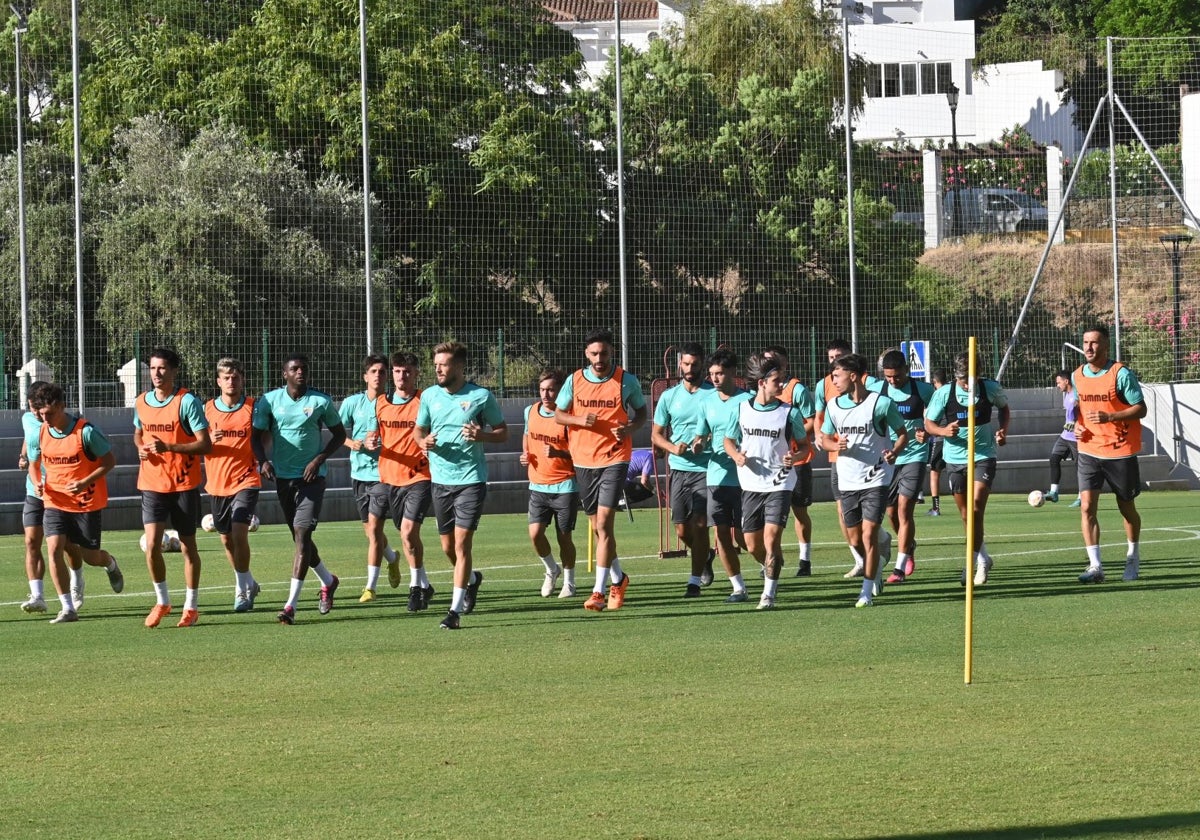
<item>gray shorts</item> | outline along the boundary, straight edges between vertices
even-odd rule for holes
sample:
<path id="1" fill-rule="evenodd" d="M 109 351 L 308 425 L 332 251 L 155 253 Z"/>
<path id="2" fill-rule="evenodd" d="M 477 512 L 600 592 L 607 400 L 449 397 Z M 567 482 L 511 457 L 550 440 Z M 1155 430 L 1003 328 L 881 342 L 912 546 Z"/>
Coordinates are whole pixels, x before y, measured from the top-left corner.
<path id="1" fill-rule="evenodd" d="M 710 525 L 723 526 L 741 527 L 742 519 L 742 491 L 739 485 L 709 485 L 708 490 L 708 496 L 707 519 Z"/>
<path id="2" fill-rule="evenodd" d="M 593 516 L 599 507 L 617 508 L 627 476 L 628 464 L 623 462 L 600 468 L 592 468 L 576 467 L 576 475 L 582 508 L 587 515 Z"/>
<path id="3" fill-rule="evenodd" d="M 794 467 L 797 480 L 795 488 L 791 491 L 791 505 L 793 509 L 810 507 L 812 505 L 813 475 L 812 462 Z"/>
<path id="4" fill-rule="evenodd" d="M 402 486 L 385 485 L 389 492 L 389 510 L 393 523 L 397 530 L 401 529 L 403 521 L 407 520 L 422 524 L 429 511 L 432 503 L 430 480 L 425 480 Z"/>
<path id="5" fill-rule="evenodd" d="M 832 497 L 835 502 L 840 499 L 840 494 L 838 484 L 838 473 L 836 465 L 836 462 L 830 462 L 830 482 Z"/>
<path id="6" fill-rule="evenodd" d="M 708 496 L 706 471 L 681 471 L 677 470 L 670 473 L 670 502 L 672 513 L 672 523 L 683 524 L 697 518 L 704 520 L 707 514 Z"/>
<path id="7" fill-rule="evenodd" d="M 301 478 L 292 479 L 276 478 L 276 486 L 279 502 L 290 530 L 298 528 L 306 530 L 315 530 L 319 522 L 327 480 L 321 476 L 311 482 L 306 482 Z"/>
<path id="8" fill-rule="evenodd" d="M 1137 455 L 1116 459 L 1102 459 L 1080 452 L 1077 464 L 1078 485 L 1080 491 L 1102 492 L 1106 484 L 1120 501 L 1131 501 L 1141 493 L 1140 470 Z"/>
<path id="9" fill-rule="evenodd" d="M 178 532 L 180 537 L 190 537 L 196 534 L 202 514 L 200 491 L 198 487 L 193 489 L 173 492 L 141 491 L 142 524 L 167 523 Z"/>
<path id="10" fill-rule="evenodd" d="M 231 533 L 233 523 L 237 523 L 249 525 L 256 511 L 260 490 L 256 488 L 246 488 L 231 496 L 210 496 L 210 506 L 215 530 L 222 535 Z"/>
<path id="11" fill-rule="evenodd" d="M 911 499 L 917 498 L 922 492 L 926 474 L 927 464 L 918 461 L 895 466 L 891 482 L 888 490 L 887 503 L 889 507 L 895 506 L 901 496 Z"/>
<path id="12" fill-rule="evenodd" d="M 86 549 L 98 550 L 101 546 L 102 520 L 102 511 L 80 512 L 71 512 L 47 507 L 44 512 L 43 525 L 45 537 L 65 536 L 69 542 Z"/>
<path id="13" fill-rule="evenodd" d="M 453 533 L 456 528 L 472 531 L 476 530 L 481 517 L 487 490 L 486 482 L 464 485 L 448 485 L 432 484 L 433 506 L 440 536 Z"/>
<path id="14" fill-rule="evenodd" d="M 543 491 L 531 490 L 528 507 L 528 523 L 548 526 L 552 520 L 558 533 L 568 533 L 574 531 L 580 504 L 577 492 L 557 493 L 548 493 Z"/>
<path id="15" fill-rule="evenodd" d="M 888 487 L 883 487 L 851 491 L 843 491 L 840 500 L 842 521 L 848 527 L 853 527 L 867 521 L 877 524 L 882 522 L 885 514 L 888 496 Z"/>
<path id="16" fill-rule="evenodd" d="M 43 520 L 44 504 L 42 499 L 32 496 L 27 495 L 25 498 L 22 511 L 22 522 L 23 528 L 41 528 L 43 524 Z"/>
<path id="17" fill-rule="evenodd" d="M 361 522 L 366 523 L 369 517 L 373 516 L 377 519 L 383 519 L 388 515 L 390 490 L 388 486 L 378 481 L 362 481 L 354 479 L 352 483 L 352 490 Z"/>
<path id="18" fill-rule="evenodd" d="M 746 534 L 762 531 L 766 524 L 778 525 L 781 529 L 786 525 L 790 508 L 790 490 L 766 492 L 742 491 L 742 529 Z"/>
<path id="19" fill-rule="evenodd" d="M 950 491 L 956 495 L 966 495 L 966 464 L 947 464 L 946 469 Z M 997 462 L 994 458 L 976 460 L 974 479 L 976 483 L 982 483 L 990 489 L 996 476 Z"/>

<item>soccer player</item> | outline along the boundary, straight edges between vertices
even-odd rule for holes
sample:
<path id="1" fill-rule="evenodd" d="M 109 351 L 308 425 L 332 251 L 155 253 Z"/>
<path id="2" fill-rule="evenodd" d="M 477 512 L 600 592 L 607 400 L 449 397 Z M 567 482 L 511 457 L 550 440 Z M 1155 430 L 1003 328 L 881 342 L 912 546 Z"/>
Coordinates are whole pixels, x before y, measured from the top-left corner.
<path id="1" fill-rule="evenodd" d="M 831 372 L 818 383 L 814 391 L 815 407 L 815 427 L 819 430 L 824 424 L 826 405 L 838 395 L 832 380 L 832 368 L 837 359 L 852 352 L 851 344 L 844 339 L 832 339 L 827 346 L 827 361 Z M 840 496 L 836 463 L 839 453 L 835 451 L 827 451 L 830 468 L 831 491 L 838 510 L 838 519 L 840 528 L 853 556 L 854 563 L 851 569 L 842 576 L 846 579 L 852 579 L 864 576 L 865 559 L 859 552 L 852 540 L 841 513 Z M 882 530 L 879 536 L 881 553 L 886 564 L 891 553 L 891 536 L 886 530 Z M 868 374 L 866 381 L 868 386 L 874 382 L 874 378 Z"/>
<path id="2" fill-rule="evenodd" d="M 944 438 L 935 436 L 928 438 L 930 491 L 931 505 L 927 516 L 940 517 L 940 484 L 941 472 L 946 468 L 943 453 Z M 935 392 L 947 383 L 948 375 L 944 369 L 939 368 L 932 371 L 931 376 L 931 383 Z"/>
<path id="3" fill-rule="evenodd" d="M 415 440 L 429 458 L 433 504 L 443 551 L 454 566 L 454 584 L 450 609 L 440 625 L 442 629 L 460 630 L 461 616 L 474 610 L 483 574 L 473 569 L 473 536 L 478 526 L 486 496 L 488 470 L 482 443 L 500 443 L 507 440 L 508 432 L 498 402 L 492 392 L 466 379 L 467 347 L 454 341 L 437 345 L 432 354 L 437 385 L 423 390 L 414 432 Z"/>
<path id="4" fill-rule="evenodd" d="M 589 334 L 584 341 L 584 351 L 588 364 L 565 381 L 556 401 L 556 421 L 571 428 L 570 447 L 579 486 L 582 506 L 595 536 L 596 573 L 593 591 L 583 607 L 590 611 L 616 610 L 623 606 L 629 579 L 620 566 L 615 537 L 615 516 L 632 453 L 632 434 L 646 422 L 646 406 L 637 377 L 616 365 L 612 332 L 600 328 Z M 605 596 L 606 583 L 610 583 L 607 600 Z"/>
<path id="5" fill-rule="evenodd" d="M 797 474 L 797 481 L 791 497 L 791 509 L 795 523 L 795 531 L 799 545 L 799 563 L 796 573 L 797 578 L 811 576 L 811 556 L 812 522 L 809 510 L 812 504 L 813 471 L 812 462 L 815 452 L 814 442 L 815 402 L 812 393 L 797 378 L 790 376 L 788 356 L 784 348 L 776 345 L 764 349 L 764 354 L 781 362 L 784 368 L 784 375 L 788 378 L 780 397 L 782 401 L 796 405 L 801 411 L 810 445 L 802 461 L 797 461 L 794 467 Z"/>
<path id="6" fill-rule="evenodd" d="M 1050 488 L 1044 495 L 1045 500 L 1054 503 L 1059 502 L 1059 485 L 1061 478 L 1063 460 L 1073 460 L 1078 462 L 1078 445 L 1075 430 L 1077 411 L 1077 403 L 1070 372 L 1062 370 L 1055 374 L 1054 386 L 1062 393 L 1062 402 L 1065 415 L 1063 429 L 1053 446 L 1049 457 L 1050 469 Z M 1081 499 L 1078 495 L 1070 507 L 1081 507 Z"/>
<path id="7" fill-rule="evenodd" d="M 756 609 L 767 610 L 774 608 L 779 580 L 783 565 L 781 536 L 786 524 L 791 498 L 797 479 L 793 464 L 803 458 L 809 445 L 800 408 L 779 399 L 786 383 L 782 361 L 756 353 L 747 360 L 747 378 L 757 383 L 754 399 L 736 403 L 737 420 L 726 428 L 723 444 L 726 453 L 736 466 L 739 483 L 742 490 L 742 529 L 750 552 L 765 569 L 764 589 Z"/>
<path id="8" fill-rule="evenodd" d="M 206 490 L 210 497 L 210 507 L 214 525 L 235 575 L 234 612 L 242 613 L 252 610 L 261 588 L 250 571 L 249 530 L 255 515 L 262 483 L 252 446 L 252 423 L 255 400 L 245 394 L 245 371 L 241 361 L 225 356 L 216 364 L 216 384 L 220 395 L 205 402 L 204 410 L 213 442 L 212 450 L 205 456 Z"/>
<path id="9" fill-rule="evenodd" d="M 827 450 L 839 452 L 835 467 L 838 474 L 841 519 L 853 546 L 865 559 L 862 588 L 855 607 L 870 607 L 881 588 L 883 564 L 880 555 L 880 539 L 894 463 L 907 446 L 908 430 L 893 400 L 867 388 L 869 362 L 865 357 L 854 353 L 841 356 L 833 362 L 832 379 L 837 396 L 827 404 L 825 418 L 821 427 L 821 446 Z"/>
<path id="10" fill-rule="evenodd" d="M 156 628 L 172 610 L 162 550 L 162 534 L 169 524 L 178 532 L 184 559 L 185 605 L 177 627 L 192 627 L 198 619 L 198 590 L 202 563 L 194 537 L 201 517 L 200 486 L 202 480 L 201 457 L 212 450 L 212 441 L 201 400 L 175 383 L 181 365 L 179 355 L 170 348 L 158 347 L 149 354 L 149 372 L 152 388 L 136 398 L 134 419 L 134 441 L 140 461 L 137 485 L 142 497 L 142 517 L 146 543 L 145 555 L 157 602 L 144 621 L 146 628 Z"/>
<path id="11" fill-rule="evenodd" d="M 911 378 L 905 354 L 895 348 L 882 354 L 880 366 L 882 378 L 869 388 L 892 400 L 907 430 L 907 445 L 896 456 L 887 502 L 887 513 L 899 543 L 895 566 L 886 582 L 890 584 L 900 583 L 913 574 L 915 566 L 916 529 L 914 511 L 925 480 L 928 457 L 927 435 L 924 425 L 924 411 L 935 391 L 929 383 Z"/>
<path id="12" fill-rule="evenodd" d="M 288 599 L 276 618 L 281 624 L 294 625 L 296 608 L 309 568 L 322 583 L 317 610 L 323 616 L 331 611 L 339 579 L 324 566 L 312 534 L 318 525 L 326 486 L 326 462 L 343 444 L 346 433 L 330 396 L 308 386 L 309 361 L 305 355 L 296 353 L 286 358 L 282 371 L 284 385 L 268 392 L 254 404 L 252 444 L 261 476 L 275 482 L 279 502 L 294 540 L 294 559 Z M 271 458 L 267 458 L 263 440 L 268 433 L 272 440 Z M 322 445 L 322 427 L 329 428 L 330 440 Z"/>
<path id="13" fill-rule="evenodd" d="M 560 576 L 564 579 L 558 598 L 569 598 L 576 594 L 575 569 L 577 553 L 572 537 L 579 508 L 579 500 L 575 469 L 570 457 L 567 427 L 558 424 L 555 418 L 555 401 L 565 378 L 563 371 L 546 369 L 540 373 L 538 379 L 538 402 L 525 408 L 524 417 L 525 423 L 520 463 L 528 469 L 529 487 L 528 524 L 531 542 L 546 571 L 540 593 L 542 597 L 550 597 Z M 562 567 L 557 562 L 546 534 L 553 520 Z"/>
<path id="14" fill-rule="evenodd" d="M 384 529 L 389 507 L 389 488 L 381 482 L 379 473 L 380 439 L 376 414 L 378 398 L 384 394 L 388 360 L 378 355 L 367 355 L 363 364 L 364 391 L 348 396 L 340 406 L 339 416 L 346 431 L 345 445 L 350 451 L 351 481 L 356 504 L 367 539 L 367 575 L 365 587 L 359 599 L 360 603 L 369 603 L 375 599 L 382 562 L 387 560 L 389 586 L 398 588 L 402 580 L 396 552 L 389 547 Z"/>
<path id="15" fill-rule="evenodd" d="M 412 353 L 396 352 L 391 355 L 390 362 L 394 390 L 391 395 L 381 394 L 376 401 L 376 415 L 379 432 L 379 477 L 388 489 L 388 507 L 392 520 L 400 535 L 401 544 L 410 573 L 410 580 L 407 610 L 412 613 L 427 609 L 434 590 L 428 579 L 424 563 L 424 548 L 420 530 L 431 506 L 431 489 L 429 459 L 415 439 L 414 431 L 421 400 L 419 385 L 420 360 Z"/>
<path id="16" fill-rule="evenodd" d="M 1134 502 L 1140 491 L 1139 453 L 1141 449 L 1141 419 L 1147 415 L 1147 409 L 1136 375 L 1122 363 L 1109 358 L 1109 333 L 1105 325 L 1095 324 L 1084 331 L 1082 344 L 1086 363 L 1075 370 L 1072 381 L 1078 405 L 1076 430 L 1079 456 L 1077 466 L 1081 504 L 1081 528 L 1089 566 L 1078 578 L 1081 583 L 1101 583 L 1105 577 L 1101 561 L 1100 532 L 1097 511 L 1099 496 L 1106 484 L 1113 490 L 1123 519 L 1128 543 L 1123 579 L 1131 582 L 1139 577 L 1141 519 Z"/>
<path id="17" fill-rule="evenodd" d="M 706 379 L 704 350 L 697 342 L 682 344 L 678 360 L 680 381 L 662 394 L 655 408 L 651 434 L 652 444 L 666 452 L 668 466 L 671 471 L 669 485 L 671 512 L 677 538 L 690 550 L 691 570 L 684 597 L 700 597 L 702 583 L 711 584 L 712 577 L 707 518 L 707 471 L 709 455 L 704 432 L 704 406 L 713 389 Z"/>
<path id="18" fill-rule="evenodd" d="M 975 560 L 974 585 L 986 584 L 992 565 L 992 559 L 985 548 L 984 520 L 987 503 L 996 472 L 996 447 L 1006 445 L 1010 415 L 1006 393 L 996 380 L 977 376 L 974 409 L 975 424 L 974 535 L 972 550 Z M 949 485 L 965 528 L 967 515 L 966 478 L 968 454 L 969 356 L 962 352 L 955 357 L 953 365 L 954 382 L 937 389 L 926 408 L 925 425 L 926 433 L 944 438 L 943 454 L 947 467 Z M 994 411 L 997 417 L 997 425 L 993 432 L 991 425 Z M 967 570 L 963 570 L 962 580 L 965 586 Z"/>
<path id="19" fill-rule="evenodd" d="M 725 603 L 742 603 L 748 599 L 745 582 L 742 576 L 737 545 L 742 519 L 742 492 L 736 465 L 725 450 L 724 443 L 727 431 L 737 424 L 739 403 L 753 399 L 754 395 L 739 388 L 736 379 L 737 357 L 731 350 L 717 349 L 707 360 L 709 378 L 714 388 L 705 403 L 704 420 L 700 430 L 708 441 L 709 459 L 706 475 L 707 492 L 707 519 L 714 528 L 717 552 L 734 591 L 726 599 Z"/>
<path id="20" fill-rule="evenodd" d="M 116 581 L 123 580 L 113 558 L 101 549 L 102 513 L 108 499 L 106 476 L 116 464 L 109 442 L 102 432 L 82 418 L 65 412 L 65 397 L 61 386 L 43 382 L 31 390 L 29 401 L 42 423 L 38 439 L 28 454 L 28 474 L 34 485 L 34 495 L 44 501 L 42 525 L 50 558 L 51 576 L 59 597 L 61 609 L 50 623 L 55 624 L 78 621 L 77 607 L 71 592 L 71 583 L 64 557 L 68 544 L 77 545 L 85 563 L 107 568 L 114 591 L 121 591 Z"/>

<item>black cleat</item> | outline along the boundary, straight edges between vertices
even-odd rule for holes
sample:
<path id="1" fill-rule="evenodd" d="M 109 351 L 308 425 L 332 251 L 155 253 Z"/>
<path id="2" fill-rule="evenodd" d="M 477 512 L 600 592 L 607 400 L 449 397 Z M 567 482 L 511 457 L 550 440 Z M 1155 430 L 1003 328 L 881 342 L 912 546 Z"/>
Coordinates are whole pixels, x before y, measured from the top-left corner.
<path id="1" fill-rule="evenodd" d="M 796 573 L 796 577 L 808 577 L 812 575 L 811 561 L 807 561 L 801 560 Z"/>
<path id="2" fill-rule="evenodd" d="M 463 614 L 471 614 L 475 608 L 478 592 L 483 580 L 483 576 L 481 572 L 473 572 L 472 580 L 468 585 L 465 596 Z"/>
<path id="3" fill-rule="evenodd" d="M 440 629 L 447 630 L 458 630 L 461 626 L 459 614 L 456 611 L 450 610 L 440 624 Z"/>
<path id="4" fill-rule="evenodd" d="M 684 598 L 697 598 L 701 596 L 701 589 L 700 585 L 689 583 L 684 594 Z"/>
<path id="5" fill-rule="evenodd" d="M 322 615 L 328 614 L 333 609 L 333 599 L 340 582 L 338 577 L 334 575 L 330 584 L 326 586 L 321 587 L 318 605 L 318 612 Z"/>
<path id="6" fill-rule="evenodd" d="M 426 605 L 423 594 L 422 588 L 418 586 L 414 586 L 409 588 L 409 594 L 407 604 L 407 611 L 414 613 L 425 609 Z"/>
<path id="7" fill-rule="evenodd" d="M 295 611 L 293 607 L 287 606 L 277 614 L 277 619 L 280 624 L 294 625 L 295 621 Z"/>

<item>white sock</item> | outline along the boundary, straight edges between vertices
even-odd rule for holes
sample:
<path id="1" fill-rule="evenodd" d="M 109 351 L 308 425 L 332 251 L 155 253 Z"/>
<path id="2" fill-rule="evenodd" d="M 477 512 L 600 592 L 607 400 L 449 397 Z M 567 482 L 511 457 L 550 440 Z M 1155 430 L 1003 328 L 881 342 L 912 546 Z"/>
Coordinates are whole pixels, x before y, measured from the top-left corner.
<path id="1" fill-rule="evenodd" d="M 811 562 L 811 543 L 799 543 L 799 558 L 801 562 Z"/>
<path id="2" fill-rule="evenodd" d="M 729 579 L 732 585 L 734 592 L 746 592 L 746 586 L 740 573 L 730 577 Z"/>
<path id="3" fill-rule="evenodd" d="M 285 607 L 290 607 L 294 610 L 297 605 L 304 581 L 297 578 L 292 578 L 290 582 L 289 595 Z"/>
<path id="4" fill-rule="evenodd" d="M 1127 541 L 1127 558 L 1139 559 L 1139 543 L 1136 541 Z"/>
<path id="5" fill-rule="evenodd" d="M 80 584 L 80 579 L 82 576 L 82 569 L 74 569 L 68 565 L 68 567 L 71 589 L 79 588 Z"/>
<path id="6" fill-rule="evenodd" d="M 193 610 L 197 609 L 198 601 L 198 590 L 195 588 L 185 588 L 185 597 L 184 610 Z"/>
<path id="7" fill-rule="evenodd" d="M 75 611 L 75 606 L 69 591 L 59 596 L 62 609 L 73 612 Z"/>
<path id="8" fill-rule="evenodd" d="M 35 579 L 29 581 L 30 594 L 32 598 L 40 599 L 44 599 L 44 583 L 42 579 Z"/>
<path id="9" fill-rule="evenodd" d="M 774 579 L 767 578 L 764 583 L 763 596 L 774 598 L 776 594 L 779 582 L 778 579 Z"/>
<path id="10" fill-rule="evenodd" d="M 409 584 L 410 588 L 421 586 L 421 569 L 412 567 L 409 568 L 410 576 Z"/>
<path id="11" fill-rule="evenodd" d="M 546 572 L 552 575 L 556 574 L 558 570 L 558 566 L 553 554 L 552 553 L 540 558 L 540 559 L 545 568 Z"/>
<path id="12" fill-rule="evenodd" d="M 904 568 L 911 555 L 902 552 L 897 554 L 897 559 L 894 568 L 902 571 Z"/>
<path id="13" fill-rule="evenodd" d="M 977 567 L 984 567 L 989 558 L 982 550 L 977 552 L 975 556 L 975 562 Z"/>
<path id="14" fill-rule="evenodd" d="M 170 605 L 170 599 L 168 585 L 166 581 L 152 583 L 155 590 L 157 603 L 160 605 Z"/>
<path id="15" fill-rule="evenodd" d="M 1053 483 L 1050 485 L 1049 492 L 1052 494 L 1057 494 L 1059 490 L 1059 485 Z"/>
<path id="16" fill-rule="evenodd" d="M 605 591 L 609 570 L 607 567 L 603 567 L 597 564 L 595 568 L 595 582 L 593 592 L 603 595 Z"/>
<path id="17" fill-rule="evenodd" d="M 1094 545 L 1090 546 L 1086 546 L 1086 551 L 1089 563 L 1089 567 L 1098 568 L 1102 566 L 1101 559 L 1101 551 L 1099 545 Z"/>
<path id="18" fill-rule="evenodd" d="M 385 546 L 383 550 L 383 556 L 385 561 L 390 565 L 398 561 L 398 556 L 396 551 L 389 546 Z"/>
<path id="19" fill-rule="evenodd" d="M 118 565 L 114 557 L 110 554 L 108 554 L 109 562 L 105 568 L 106 572 L 112 572 L 117 571 Z"/>
<path id="20" fill-rule="evenodd" d="M 235 572 L 236 585 L 238 592 L 248 592 L 253 588 L 254 582 L 253 576 L 248 572 Z"/>
<path id="21" fill-rule="evenodd" d="M 619 584 L 623 578 L 624 574 L 620 564 L 619 558 L 614 556 L 609 569 L 611 583 Z"/>
<path id="22" fill-rule="evenodd" d="M 462 614 L 465 608 L 466 588 L 453 587 L 452 600 L 450 610 L 460 614 Z"/>
<path id="23" fill-rule="evenodd" d="M 373 591 L 377 588 L 380 575 L 381 567 L 368 565 L 367 570 L 366 588 Z"/>
<path id="24" fill-rule="evenodd" d="M 423 565 L 418 569 L 419 581 L 419 585 L 423 588 L 430 588 L 431 585 L 425 568 Z"/>
<path id="25" fill-rule="evenodd" d="M 850 551 L 853 557 L 856 566 L 864 566 L 865 562 L 865 558 L 863 556 L 854 546 L 850 546 Z"/>
<path id="26" fill-rule="evenodd" d="M 981 540 L 980 547 L 980 553 L 986 557 L 990 558 L 990 554 L 986 546 L 986 540 Z"/>
<path id="27" fill-rule="evenodd" d="M 312 567 L 311 568 L 312 572 L 317 576 L 324 586 L 328 586 L 332 584 L 333 580 L 333 576 L 324 565 L 323 561 Z"/>
<path id="28" fill-rule="evenodd" d="M 575 567 L 570 568 L 564 568 L 563 572 L 564 576 L 563 585 L 573 587 L 575 584 Z"/>

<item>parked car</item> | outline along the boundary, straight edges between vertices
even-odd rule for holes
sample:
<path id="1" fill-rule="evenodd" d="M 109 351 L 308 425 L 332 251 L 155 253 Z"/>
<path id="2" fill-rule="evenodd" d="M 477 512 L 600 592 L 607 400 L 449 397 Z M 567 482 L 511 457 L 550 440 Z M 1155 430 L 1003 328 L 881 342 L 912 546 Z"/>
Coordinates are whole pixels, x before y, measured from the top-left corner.
<path id="1" fill-rule="evenodd" d="M 943 230 L 946 236 L 957 236 L 970 233 L 994 234 L 1048 229 L 1048 211 L 1045 205 L 1030 195 L 1008 188 L 966 188 L 955 190 L 947 190 L 943 197 Z M 893 213 L 892 221 L 909 224 L 924 229 L 924 213 L 911 210 Z"/>

